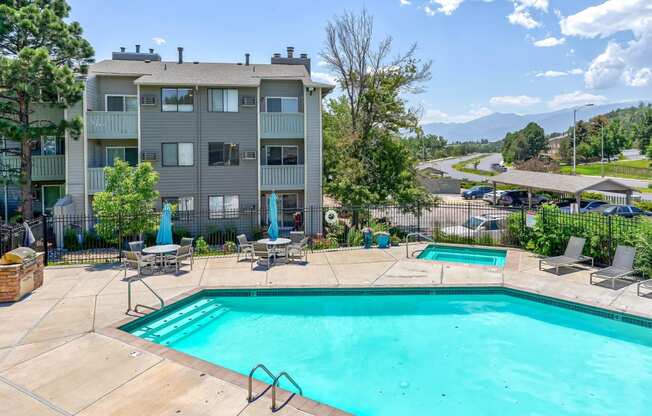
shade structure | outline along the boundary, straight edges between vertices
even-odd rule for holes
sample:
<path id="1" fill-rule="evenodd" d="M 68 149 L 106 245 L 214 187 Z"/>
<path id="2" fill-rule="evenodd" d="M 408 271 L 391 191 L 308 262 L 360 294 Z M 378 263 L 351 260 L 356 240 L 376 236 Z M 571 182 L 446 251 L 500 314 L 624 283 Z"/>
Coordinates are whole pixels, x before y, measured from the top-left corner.
<path id="1" fill-rule="evenodd" d="M 168 244 L 172 244 L 172 231 L 171 212 L 171 208 L 169 204 L 165 204 L 162 211 L 160 223 L 159 228 L 157 235 L 156 242 L 159 245 Z"/>
<path id="2" fill-rule="evenodd" d="M 279 235 L 278 219 L 277 204 L 277 198 L 275 192 L 272 192 L 269 197 L 268 202 L 268 219 L 269 221 L 268 236 L 270 240 L 276 240 Z"/>

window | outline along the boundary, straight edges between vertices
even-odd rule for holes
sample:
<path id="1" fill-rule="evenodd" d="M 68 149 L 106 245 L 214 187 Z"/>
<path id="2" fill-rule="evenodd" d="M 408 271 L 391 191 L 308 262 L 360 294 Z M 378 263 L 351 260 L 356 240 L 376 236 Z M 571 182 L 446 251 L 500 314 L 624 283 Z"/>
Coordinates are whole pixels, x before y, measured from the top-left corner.
<path id="1" fill-rule="evenodd" d="M 65 140 L 62 136 L 58 138 L 54 136 L 45 136 L 39 140 L 35 141 L 35 146 L 32 153 L 34 155 L 60 155 L 65 153 Z"/>
<path id="2" fill-rule="evenodd" d="M 137 111 L 138 105 L 137 96 L 123 95 L 105 95 L 106 103 L 106 111 L 114 112 Z"/>
<path id="3" fill-rule="evenodd" d="M 136 166 L 138 163 L 138 149 L 135 147 L 106 147 L 106 166 L 114 166 L 116 158 L 127 162 L 131 166 Z"/>
<path id="4" fill-rule="evenodd" d="M 166 204 L 170 204 L 176 206 L 176 212 L 175 214 L 177 218 L 184 218 L 188 219 L 192 211 L 194 211 L 194 197 L 190 196 L 185 196 L 181 197 L 165 197 L 161 198 L 162 205 Z"/>
<path id="5" fill-rule="evenodd" d="M 267 165 L 298 165 L 298 146 L 266 146 Z"/>
<path id="6" fill-rule="evenodd" d="M 194 94 L 192 88 L 161 88 L 161 99 L 162 111 L 167 112 L 193 112 Z"/>
<path id="7" fill-rule="evenodd" d="M 208 142 L 209 158 L 209 166 L 235 166 L 239 165 L 239 144 L 234 144 L 218 142 Z"/>
<path id="8" fill-rule="evenodd" d="M 209 196 L 209 218 L 213 219 L 220 218 L 237 218 L 239 215 L 239 195 L 221 195 L 219 196 Z"/>
<path id="9" fill-rule="evenodd" d="M 266 97 L 266 111 L 269 112 L 295 113 L 299 112 L 298 97 Z"/>
<path id="10" fill-rule="evenodd" d="M 162 143 L 162 166 L 194 166 L 194 149 L 192 143 Z"/>
<path id="11" fill-rule="evenodd" d="M 238 98 L 238 89 L 208 89 L 209 111 L 211 112 L 238 112 L 239 98 Z"/>

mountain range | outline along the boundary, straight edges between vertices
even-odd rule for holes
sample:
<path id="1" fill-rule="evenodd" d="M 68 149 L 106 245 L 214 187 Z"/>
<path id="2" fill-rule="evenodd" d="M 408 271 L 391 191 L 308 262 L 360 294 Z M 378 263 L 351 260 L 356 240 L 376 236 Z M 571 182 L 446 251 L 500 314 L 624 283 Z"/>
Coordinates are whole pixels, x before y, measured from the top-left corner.
<path id="1" fill-rule="evenodd" d="M 421 125 L 426 134 L 434 134 L 442 136 L 449 141 L 474 141 L 484 139 L 492 141 L 503 139 L 506 133 L 519 130 L 526 126 L 530 122 L 534 122 L 542 126 L 546 134 L 566 131 L 573 123 L 573 108 L 544 113 L 520 115 L 513 113 L 495 113 L 463 123 L 429 123 Z M 622 108 L 626 108 L 639 105 L 640 102 L 631 102 L 606 104 L 583 108 L 577 115 L 578 120 L 586 120 L 598 115 L 603 114 Z"/>

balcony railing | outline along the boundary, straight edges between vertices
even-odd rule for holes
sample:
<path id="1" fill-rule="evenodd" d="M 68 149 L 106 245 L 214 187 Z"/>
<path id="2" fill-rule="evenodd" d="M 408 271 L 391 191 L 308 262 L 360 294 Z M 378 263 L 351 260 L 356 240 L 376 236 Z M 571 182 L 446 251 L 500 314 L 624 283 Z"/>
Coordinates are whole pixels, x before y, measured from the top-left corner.
<path id="1" fill-rule="evenodd" d="M 104 168 L 88 168 L 87 180 L 88 182 L 88 194 L 94 194 L 105 190 L 105 181 Z"/>
<path id="2" fill-rule="evenodd" d="M 262 112 L 260 115 L 260 126 L 261 130 L 260 135 L 262 139 L 285 138 L 304 138 L 304 113 L 284 113 Z"/>
<path id="3" fill-rule="evenodd" d="M 65 155 L 32 155 L 32 173 L 31 177 L 32 181 L 56 181 L 65 180 Z M 0 170 L 9 169 L 12 171 L 20 169 L 20 156 L 6 156 L 6 161 L 4 164 L 1 154 L 0 156 L 0 165 L 5 165 Z"/>
<path id="4" fill-rule="evenodd" d="M 292 189 L 304 188 L 304 165 L 269 166 L 264 164 L 261 168 L 261 190 Z"/>
<path id="5" fill-rule="evenodd" d="M 99 112 L 86 112 L 86 119 L 87 137 L 91 139 L 133 139 L 137 138 L 137 127 L 138 125 L 137 112 Z"/>

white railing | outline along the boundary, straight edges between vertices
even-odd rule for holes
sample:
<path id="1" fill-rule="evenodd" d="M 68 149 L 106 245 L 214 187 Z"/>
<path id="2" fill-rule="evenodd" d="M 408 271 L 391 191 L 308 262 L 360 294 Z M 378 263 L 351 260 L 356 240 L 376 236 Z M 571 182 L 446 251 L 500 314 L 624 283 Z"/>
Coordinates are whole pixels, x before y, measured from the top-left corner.
<path id="1" fill-rule="evenodd" d="M 261 118 L 260 123 L 261 132 L 260 133 L 261 138 L 304 138 L 304 113 L 283 113 L 263 112 L 259 114 Z"/>
<path id="2" fill-rule="evenodd" d="M 137 116 L 137 112 L 107 112 L 98 111 L 94 112 L 87 112 L 86 123 L 88 139 L 133 139 L 137 138 L 137 127 L 138 123 Z"/>
<path id="3" fill-rule="evenodd" d="M 292 189 L 303 188 L 304 184 L 304 165 L 269 166 L 264 164 L 261 168 L 261 190 L 288 189 Z"/>

